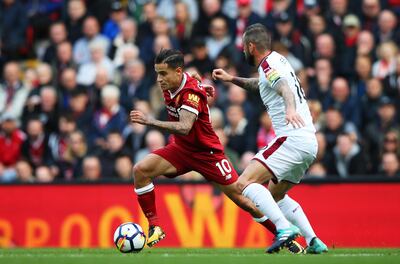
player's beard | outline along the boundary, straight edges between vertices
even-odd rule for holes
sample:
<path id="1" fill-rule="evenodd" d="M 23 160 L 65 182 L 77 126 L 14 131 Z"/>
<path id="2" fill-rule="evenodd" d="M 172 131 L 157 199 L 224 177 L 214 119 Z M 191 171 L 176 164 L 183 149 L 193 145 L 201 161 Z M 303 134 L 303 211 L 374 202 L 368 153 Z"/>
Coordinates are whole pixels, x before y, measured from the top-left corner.
<path id="1" fill-rule="evenodd" d="M 244 51 L 245 59 L 248 64 L 252 66 L 255 66 L 255 60 L 254 55 L 250 54 L 248 51 Z"/>

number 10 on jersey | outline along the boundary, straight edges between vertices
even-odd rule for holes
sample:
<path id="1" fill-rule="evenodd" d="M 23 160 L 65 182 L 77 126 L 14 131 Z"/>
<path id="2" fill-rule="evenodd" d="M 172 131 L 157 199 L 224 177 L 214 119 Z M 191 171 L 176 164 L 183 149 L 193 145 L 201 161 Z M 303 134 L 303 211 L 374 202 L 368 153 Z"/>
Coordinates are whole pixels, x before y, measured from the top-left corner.
<path id="1" fill-rule="evenodd" d="M 220 160 L 222 161 L 216 163 L 217 168 L 219 169 L 223 177 L 224 175 L 225 179 L 225 180 L 229 180 L 232 176 L 231 174 L 232 170 L 230 163 L 225 159 Z"/>

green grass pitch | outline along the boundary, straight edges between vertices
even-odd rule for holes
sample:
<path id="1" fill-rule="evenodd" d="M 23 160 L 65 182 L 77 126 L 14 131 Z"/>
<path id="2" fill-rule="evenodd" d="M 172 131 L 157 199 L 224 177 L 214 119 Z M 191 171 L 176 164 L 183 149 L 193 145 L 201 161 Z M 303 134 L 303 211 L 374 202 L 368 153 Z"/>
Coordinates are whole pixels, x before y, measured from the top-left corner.
<path id="1" fill-rule="evenodd" d="M 282 251 L 278 254 L 270 255 L 265 254 L 263 249 L 184 249 L 157 248 L 153 249 L 145 249 L 141 252 L 137 254 L 124 254 L 120 253 L 115 249 L 0 249 L 0 263 L 9 264 L 23 263 L 36 264 L 92 264 L 112 263 L 119 264 L 148 264 L 152 263 L 163 264 L 212 264 L 210 263 L 225 264 L 248 263 L 250 264 L 263 263 L 279 264 L 281 263 L 300 264 L 328 264 L 332 263 L 367 264 L 373 263 L 392 264 L 400 263 L 400 249 L 334 249 L 327 253 L 322 255 L 295 255 Z"/>

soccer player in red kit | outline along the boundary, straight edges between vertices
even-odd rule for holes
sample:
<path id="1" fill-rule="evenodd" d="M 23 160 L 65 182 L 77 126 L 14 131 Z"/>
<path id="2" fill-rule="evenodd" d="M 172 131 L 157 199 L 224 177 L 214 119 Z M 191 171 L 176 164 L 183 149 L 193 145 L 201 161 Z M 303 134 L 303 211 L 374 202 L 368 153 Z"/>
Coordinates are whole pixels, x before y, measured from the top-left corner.
<path id="1" fill-rule="evenodd" d="M 174 135 L 174 141 L 163 148 L 156 150 L 148 155 L 133 167 L 134 174 L 135 188 L 140 206 L 149 222 L 148 246 L 152 246 L 164 238 L 165 234 L 160 225 L 156 210 L 154 186 L 152 182 L 153 178 L 162 175 L 169 177 L 175 177 L 190 171 L 196 171 L 203 175 L 207 180 L 212 182 L 240 207 L 250 213 L 256 221 L 261 223 L 271 231 L 275 233 L 275 228 L 267 218 L 246 198 L 239 192 L 236 183 L 239 176 L 226 157 L 222 146 L 211 125 L 206 91 L 197 80 L 183 70 L 184 61 L 182 53 L 177 50 L 167 49 L 161 50 L 155 59 L 155 70 L 157 74 L 157 81 L 162 89 L 166 107 L 168 112 L 169 121 L 162 121 L 151 118 L 136 110 L 131 111 L 130 116 L 131 122 L 147 125 L 164 130 Z M 293 246 L 295 253 L 302 251 L 301 246 L 294 242 Z"/>

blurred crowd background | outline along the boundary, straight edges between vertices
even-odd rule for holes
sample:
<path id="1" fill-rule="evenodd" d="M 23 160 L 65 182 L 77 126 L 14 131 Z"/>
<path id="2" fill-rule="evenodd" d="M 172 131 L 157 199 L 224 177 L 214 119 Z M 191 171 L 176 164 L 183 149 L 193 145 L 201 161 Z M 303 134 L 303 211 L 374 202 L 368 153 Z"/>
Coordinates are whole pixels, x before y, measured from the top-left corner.
<path id="1" fill-rule="evenodd" d="M 190 0 L 126 1 L 104 0 L 2 0 L 0 4 L 0 128 L 0 182 L 40 182 L 115 179 L 130 180 L 132 166 L 150 152 L 167 144 L 171 136 L 144 126 L 130 123 L 128 117 L 131 109 L 137 109 L 164 121 L 167 117 L 160 89 L 157 85 L 153 65 L 154 56 L 162 48 L 178 48 L 185 54 L 186 70 L 200 72 L 204 83 L 213 84 L 218 92 L 209 101 L 213 125 L 226 149 L 226 153 L 238 171 L 243 170 L 256 152 L 275 137 L 271 122 L 257 94 L 247 93 L 236 85 L 213 82 L 210 76 L 213 68 L 223 68 L 232 74 L 247 77 L 255 75 L 257 70 L 244 63 L 241 37 L 248 24 L 263 23 L 274 35 L 273 49 L 286 56 L 294 68 L 308 100 L 317 132 L 319 147 L 318 156 L 305 178 L 334 179 L 379 177 L 388 178 L 399 177 L 399 131 L 400 53 L 399 0 Z M 183 176 L 181 180 L 202 179 L 193 172 Z"/>

